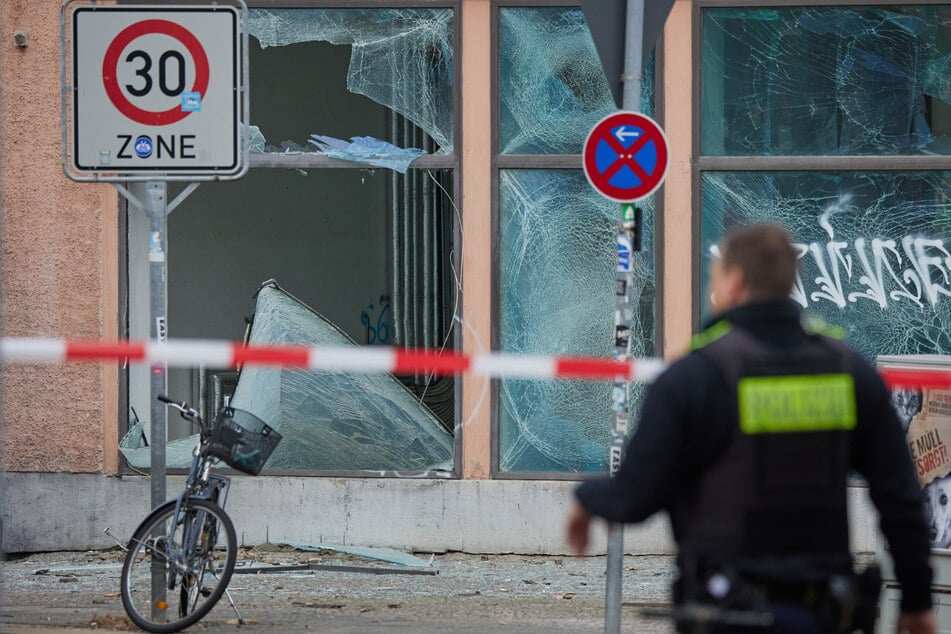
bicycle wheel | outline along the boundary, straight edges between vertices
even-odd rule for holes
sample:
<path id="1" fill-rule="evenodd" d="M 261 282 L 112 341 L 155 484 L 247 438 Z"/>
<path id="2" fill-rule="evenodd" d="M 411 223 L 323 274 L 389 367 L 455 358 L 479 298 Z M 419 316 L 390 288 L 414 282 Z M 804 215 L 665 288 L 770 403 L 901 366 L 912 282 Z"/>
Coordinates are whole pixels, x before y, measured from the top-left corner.
<path id="1" fill-rule="evenodd" d="M 124 608 L 133 622 L 143 630 L 160 633 L 176 632 L 195 623 L 212 609 L 226 589 L 235 566 L 237 547 L 233 523 L 222 509 L 210 501 L 191 498 L 186 500 L 176 517 L 174 500 L 157 507 L 136 530 L 130 542 L 121 577 L 121 595 Z"/>

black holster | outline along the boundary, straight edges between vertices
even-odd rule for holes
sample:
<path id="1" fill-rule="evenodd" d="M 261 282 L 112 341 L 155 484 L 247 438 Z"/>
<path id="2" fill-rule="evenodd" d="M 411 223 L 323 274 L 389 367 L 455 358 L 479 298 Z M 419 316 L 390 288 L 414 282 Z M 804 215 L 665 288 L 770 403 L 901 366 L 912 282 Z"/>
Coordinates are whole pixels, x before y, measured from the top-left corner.
<path id="1" fill-rule="evenodd" d="M 680 632 L 697 632 L 712 633 L 727 629 L 730 624 L 742 624 L 755 630 L 757 621 L 763 622 L 762 629 L 768 629 L 768 619 L 761 618 L 768 615 L 772 603 L 796 603 L 816 613 L 823 631 L 829 634 L 873 634 L 877 617 L 881 583 L 881 571 L 875 564 L 857 573 L 833 575 L 820 582 L 801 584 L 766 583 L 733 573 L 726 573 L 731 591 L 716 599 L 703 590 L 709 575 L 687 579 L 682 577 L 674 587 L 675 621 Z"/>
<path id="2" fill-rule="evenodd" d="M 882 579 L 879 566 L 874 564 L 855 574 L 834 576 L 829 579 L 827 593 L 820 612 L 825 628 L 829 631 L 837 634 L 859 632 L 863 634 L 873 634 L 875 623 L 877 618 Z"/>

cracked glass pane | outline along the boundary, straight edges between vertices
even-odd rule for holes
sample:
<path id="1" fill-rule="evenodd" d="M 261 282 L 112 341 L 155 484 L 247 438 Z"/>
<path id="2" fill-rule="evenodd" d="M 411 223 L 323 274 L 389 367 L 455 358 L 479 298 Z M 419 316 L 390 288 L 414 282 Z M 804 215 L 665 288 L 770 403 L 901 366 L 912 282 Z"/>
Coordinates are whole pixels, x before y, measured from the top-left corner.
<path id="1" fill-rule="evenodd" d="M 702 155 L 802 155 L 951 154 L 951 5 L 892 6 L 872 7 L 799 7 L 743 9 L 705 9 L 702 13 Z"/>
<path id="2" fill-rule="evenodd" d="M 508 353 L 609 356 L 613 350 L 618 203 L 606 200 L 593 190 L 580 170 L 504 170 L 500 172 L 499 211 L 500 349 Z M 499 432 L 499 466 L 503 471 L 592 472 L 605 470 L 612 423 L 611 384 L 602 382 L 502 380 L 500 384 Z M 631 334 L 631 354 L 637 356 L 654 354 L 653 198 L 640 202 L 645 214 L 642 251 L 634 254 L 632 298 L 636 309 Z M 641 395 L 639 385 L 632 384 L 631 411 L 636 412 Z"/>
<path id="3" fill-rule="evenodd" d="M 499 172 L 499 334 L 501 351 L 514 353 L 605 356 L 613 352 L 616 254 L 618 204 L 603 199 L 587 182 L 581 170 L 512 170 Z M 500 8 L 499 80 L 500 152 L 514 154 L 580 154 L 589 131 L 601 119 L 616 109 L 583 15 L 579 8 Z M 535 472 L 593 472 L 605 470 L 613 416 L 610 383 L 504 380 L 499 382 L 499 466 L 502 471 Z M 653 198 L 640 202 L 645 211 L 643 251 L 635 255 L 633 297 L 636 310 L 631 338 L 633 355 L 652 354 L 654 343 Z M 653 55 L 645 67 L 640 111 L 651 115 L 653 100 Z M 632 385 L 630 409 L 636 413 L 642 395 L 640 386 Z"/>
<path id="4" fill-rule="evenodd" d="M 295 368 L 276 369 L 250 365 L 241 370 L 230 405 L 252 413 L 282 434 L 283 438 L 267 462 L 267 470 L 318 470 L 427 471 L 432 477 L 448 476 L 452 469 L 453 437 L 451 427 L 430 409 L 423 398 L 412 391 L 392 375 L 303 371 Z M 305 345 L 344 348 L 358 345 L 350 337 L 322 315 L 271 281 L 262 285 L 258 291 L 248 343 L 253 346 Z M 119 445 L 128 463 L 138 469 L 150 466 L 150 448 L 142 442 L 144 435 L 142 427 L 133 427 Z M 198 435 L 170 440 L 166 449 L 168 467 L 187 469 Z"/>
<path id="5" fill-rule="evenodd" d="M 519 8 L 500 8 L 499 40 L 500 153 L 525 154 L 579 154 L 590 130 L 600 119 L 617 111 L 581 8 Z M 641 112 L 649 113 L 653 97 L 653 58 L 645 66 L 645 76 L 642 83 Z"/>
<path id="6" fill-rule="evenodd" d="M 701 263 L 706 287 L 706 270 L 713 246 L 727 228 L 753 221 L 775 221 L 790 229 L 800 254 L 800 275 L 791 297 L 811 316 L 845 329 L 847 340 L 870 360 L 881 354 L 951 354 L 951 172 L 862 172 L 828 173 L 706 172 L 702 177 Z"/>
<path id="7" fill-rule="evenodd" d="M 331 470 L 452 470 L 452 434 L 424 404 L 392 375 L 316 372 L 247 366 L 240 374 L 231 404 L 235 407 L 251 412 L 279 431 L 284 437 L 268 461 L 268 467 L 275 469 Z M 355 342 L 316 311 L 274 284 L 264 284 L 258 294 L 249 341 L 251 345 L 265 346 L 293 344 L 342 347 L 355 346 Z"/>
<path id="8" fill-rule="evenodd" d="M 369 134 L 403 148 L 418 147 L 428 152 L 453 153 L 453 9 L 441 8 L 367 9 L 253 9 L 249 10 L 250 35 L 261 47 L 251 45 L 251 116 L 265 138 L 273 140 L 266 147 L 267 152 L 316 151 L 307 142 L 312 134 L 348 139 Z M 355 97 L 362 94 L 375 104 Z"/>

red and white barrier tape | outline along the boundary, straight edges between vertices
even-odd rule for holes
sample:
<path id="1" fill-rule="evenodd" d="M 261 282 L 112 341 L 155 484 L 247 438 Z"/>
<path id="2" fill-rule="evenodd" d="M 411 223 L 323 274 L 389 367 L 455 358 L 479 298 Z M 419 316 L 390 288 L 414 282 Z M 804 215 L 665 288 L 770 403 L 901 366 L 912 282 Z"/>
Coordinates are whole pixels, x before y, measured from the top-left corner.
<path id="1" fill-rule="evenodd" d="M 883 379 L 890 388 L 905 387 L 951 389 L 951 370 L 908 368 L 880 368 L 879 372 Z"/>
<path id="2" fill-rule="evenodd" d="M 0 363 L 58 363 L 75 361 L 98 362 L 162 363 L 168 367 L 195 367 L 199 365 L 226 368 L 248 365 L 286 367 L 337 372 L 452 375 L 468 373 L 494 378 L 590 380 L 613 380 L 617 377 L 643 382 L 652 382 L 665 368 L 664 360 L 656 358 L 638 358 L 625 361 L 599 357 L 522 355 L 495 353 L 465 355 L 450 351 L 380 347 L 306 346 L 302 345 L 265 346 L 247 346 L 241 343 L 221 340 L 117 341 L 71 341 L 55 338 L 0 337 Z M 889 387 L 951 388 L 950 370 L 888 367 L 878 370 Z"/>
<path id="3" fill-rule="evenodd" d="M 450 375 L 469 373 L 494 378 L 593 380 L 613 380 L 617 377 L 643 382 L 653 381 L 666 365 L 662 359 L 644 358 L 622 361 L 608 358 L 568 356 L 560 357 L 492 353 L 465 355 L 454 352 L 384 347 L 305 346 L 301 345 L 249 346 L 236 342 L 215 340 L 121 341 L 110 342 L 88 341 L 68 341 L 64 339 L 0 337 L 0 363 L 56 363 L 76 361 L 98 362 L 105 361 L 163 364 L 168 367 L 194 367 L 200 365 L 225 368 L 247 365 L 287 367 L 335 372 Z"/>

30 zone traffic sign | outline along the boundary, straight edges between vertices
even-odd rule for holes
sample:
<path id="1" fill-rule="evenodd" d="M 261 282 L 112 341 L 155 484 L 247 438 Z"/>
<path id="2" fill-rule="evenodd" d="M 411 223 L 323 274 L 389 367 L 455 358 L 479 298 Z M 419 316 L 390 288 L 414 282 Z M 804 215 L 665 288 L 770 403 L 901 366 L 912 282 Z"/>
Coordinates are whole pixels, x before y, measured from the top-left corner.
<path id="1" fill-rule="evenodd" d="M 240 138 L 241 104 L 240 16 L 236 7 L 223 4 L 204 6 L 77 6 L 72 13 L 72 168 L 80 173 L 138 174 L 152 172 L 228 175 L 241 170 Z"/>

